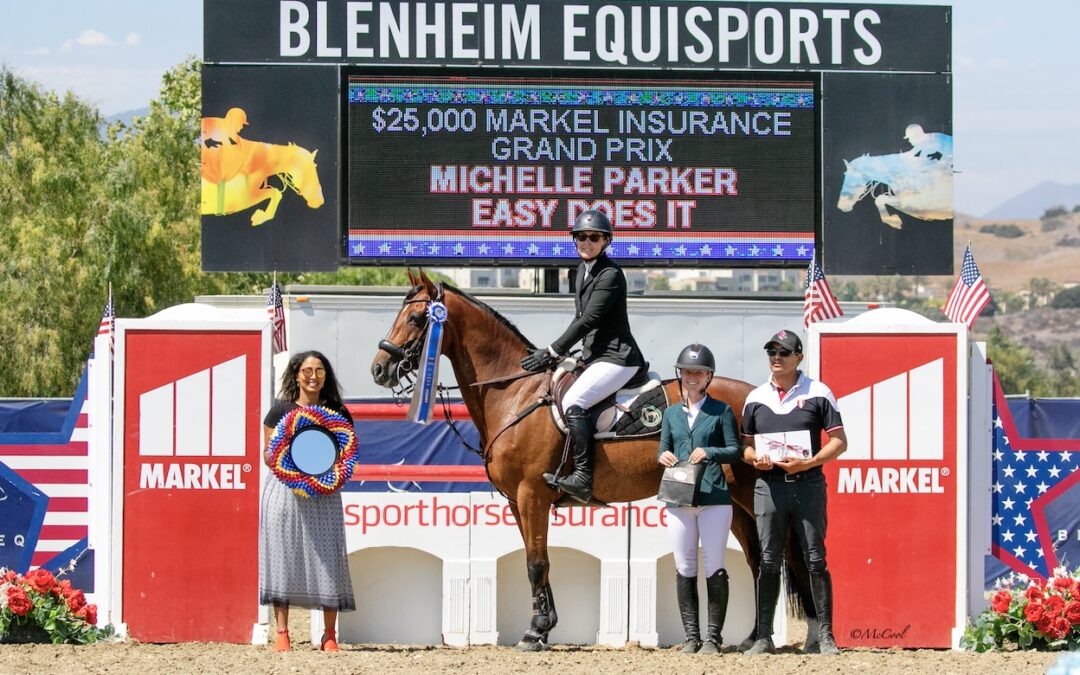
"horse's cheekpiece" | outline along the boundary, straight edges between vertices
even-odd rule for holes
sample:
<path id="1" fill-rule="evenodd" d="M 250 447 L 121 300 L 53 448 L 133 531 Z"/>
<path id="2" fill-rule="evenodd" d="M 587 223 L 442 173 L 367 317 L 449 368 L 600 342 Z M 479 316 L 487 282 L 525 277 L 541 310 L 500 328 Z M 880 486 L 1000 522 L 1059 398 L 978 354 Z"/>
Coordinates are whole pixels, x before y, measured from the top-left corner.
<path id="1" fill-rule="evenodd" d="M 352 423 L 341 414 L 322 406 L 307 406 L 293 409 L 280 420 L 272 435 L 269 446 L 270 468 L 275 477 L 300 496 L 307 497 L 329 494 L 341 489 L 350 478 L 358 458 L 358 443 Z"/>

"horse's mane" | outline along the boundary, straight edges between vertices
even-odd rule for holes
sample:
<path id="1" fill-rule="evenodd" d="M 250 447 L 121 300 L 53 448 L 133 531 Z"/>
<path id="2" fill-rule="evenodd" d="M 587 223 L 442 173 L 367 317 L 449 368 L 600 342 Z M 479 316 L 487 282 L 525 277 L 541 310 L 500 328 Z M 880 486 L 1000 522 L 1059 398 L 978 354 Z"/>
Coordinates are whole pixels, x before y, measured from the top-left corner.
<path id="1" fill-rule="evenodd" d="M 444 282 L 442 284 L 444 291 L 451 292 L 477 307 L 483 310 L 507 329 L 530 349 L 535 349 L 534 344 L 526 337 L 521 332 L 512 322 L 488 305 L 476 298 L 448 283 Z M 405 299 L 408 300 L 417 294 L 424 287 L 418 285 L 412 289 Z"/>

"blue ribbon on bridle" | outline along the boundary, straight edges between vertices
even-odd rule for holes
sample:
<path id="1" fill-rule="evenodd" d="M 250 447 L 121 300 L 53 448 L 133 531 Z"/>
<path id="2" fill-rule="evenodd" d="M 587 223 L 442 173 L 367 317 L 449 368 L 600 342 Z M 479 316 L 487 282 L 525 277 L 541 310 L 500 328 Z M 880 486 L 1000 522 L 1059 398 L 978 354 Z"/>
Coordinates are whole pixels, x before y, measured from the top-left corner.
<path id="1" fill-rule="evenodd" d="M 418 378 L 414 391 L 407 417 L 410 421 L 426 424 L 432 420 L 438 385 L 438 369 L 441 353 L 441 343 L 443 335 L 443 327 L 448 315 L 447 307 L 441 301 L 433 300 L 427 305 L 426 312 L 428 327 L 422 352 Z"/>

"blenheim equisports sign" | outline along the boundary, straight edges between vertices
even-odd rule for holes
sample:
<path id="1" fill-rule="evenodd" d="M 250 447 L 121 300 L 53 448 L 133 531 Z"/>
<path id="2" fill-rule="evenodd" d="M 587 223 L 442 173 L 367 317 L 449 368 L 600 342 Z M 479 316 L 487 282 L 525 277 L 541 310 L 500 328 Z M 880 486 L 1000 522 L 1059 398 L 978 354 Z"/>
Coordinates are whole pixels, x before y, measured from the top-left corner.
<path id="1" fill-rule="evenodd" d="M 524 2 L 285 0 L 270 2 L 204 1 L 205 42 L 201 190 L 204 270 L 230 271 L 335 269 L 340 263 L 564 266 L 576 258 L 566 232 L 577 214 L 590 208 L 607 212 L 617 232 L 611 256 L 628 266 L 804 267 L 815 255 L 830 273 L 952 273 L 952 198 L 950 12 L 948 7 L 657 0 Z"/>

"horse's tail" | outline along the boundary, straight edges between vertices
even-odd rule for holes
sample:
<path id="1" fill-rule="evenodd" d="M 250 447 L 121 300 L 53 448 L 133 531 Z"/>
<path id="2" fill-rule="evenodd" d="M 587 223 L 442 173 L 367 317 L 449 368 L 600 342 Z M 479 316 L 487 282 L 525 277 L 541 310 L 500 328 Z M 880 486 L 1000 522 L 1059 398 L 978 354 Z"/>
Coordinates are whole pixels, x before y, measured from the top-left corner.
<path id="1" fill-rule="evenodd" d="M 791 530 L 788 537 L 788 547 L 789 555 L 785 557 L 785 563 L 786 591 L 790 610 L 797 619 L 817 619 L 810 583 L 809 574 L 805 564 L 805 557 L 801 549 L 797 536 Z M 790 561 L 798 561 L 802 563 L 800 570 Z"/>

